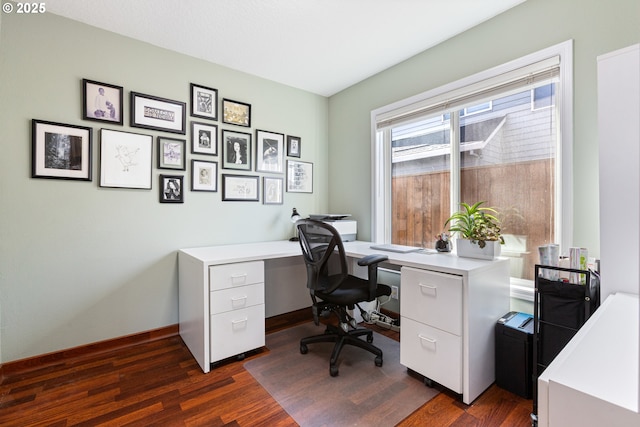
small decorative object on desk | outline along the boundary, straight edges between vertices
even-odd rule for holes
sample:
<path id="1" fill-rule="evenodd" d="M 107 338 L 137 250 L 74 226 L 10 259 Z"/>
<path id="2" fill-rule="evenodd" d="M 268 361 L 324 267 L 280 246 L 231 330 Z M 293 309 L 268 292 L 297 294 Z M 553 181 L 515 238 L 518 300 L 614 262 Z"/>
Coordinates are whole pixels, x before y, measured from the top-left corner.
<path id="1" fill-rule="evenodd" d="M 436 243 L 435 247 L 438 252 L 450 252 L 451 250 L 451 240 L 450 242 L 449 237 L 446 233 L 442 233 L 440 234 L 435 236 L 436 238 Z"/>
<path id="2" fill-rule="evenodd" d="M 457 233 L 456 248 L 457 256 L 490 260 L 500 255 L 501 251 L 501 245 L 504 244 L 504 239 L 501 234 L 500 222 L 497 216 L 497 212 L 494 208 L 481 206 L 485 202 L 481 201 L 471 205 L 464 203 L 460 204 L 462 209 L 452 214 L 445 223 L 445 227 L 449 224 L 449 232 L 453 233 Z"/>

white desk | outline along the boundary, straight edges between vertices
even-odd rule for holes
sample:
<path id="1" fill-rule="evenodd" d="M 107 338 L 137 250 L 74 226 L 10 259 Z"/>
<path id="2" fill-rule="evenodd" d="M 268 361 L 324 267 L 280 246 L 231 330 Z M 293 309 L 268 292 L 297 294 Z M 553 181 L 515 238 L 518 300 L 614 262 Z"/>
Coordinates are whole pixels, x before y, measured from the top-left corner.
<path id="1" fill-rule="evenodd" d="M 639 322 L 639 295 L 617 293 L 609 296 L 598 310 L 594 313 L 545 370 L 538 379 L 538 427 L 565 426 L 640 426 L 638 346 Z"/>
<path id="2" fill-rule="evenodd" d="M 347 255 L 353 259 L 351 266 L 353 274 L 360 275 L 367 273 L 354 260 L 375 253 L 383 253 L 389 257 L 387 263 L 401 267 L 401 288 L 405 298 L 401 298 L 401 364 L 461 394 L 463 402 L 469 404 L 495 381 L 494 330 L 497 320 L 509 311 L 509 263 L 507 259 L 488 261 L 457 257 L 453 254 L 425 253 L 403 254 L 370 249 L 370 242 L 344 242 Z M 227 283 L 239 277 L 250 277 L 255 268 L 264 267 L 264 279 L 241 279 L 239 285 L 256 290 L 259 285 L 274 286 L 276 281 L 288 281 L 287 288 L 307 296 L 302 308 L 310 305 L 300 245 L 296 242 L 274 241 L 266 242 L 183 249 L 179 251 L 179 303 L 180 335 L 205 373 L 210 371 L 210 364 L 227 357 L 264 345 L 264 322 L 260 333 L 256 337 L 252 331 L 246 350 L 236 351 L 234 333 L 221 339 L 212 329 L 218 328 L 212 303 L 217 301 L 212 292 L 228 292 L 217 283 L 221 280 L 216 272 L 223 268 L 229 276 Z M 254 298 L 253 308 L 259 313 L 260 298 L 243 293 L 241 298 Z M 224 266 L 237 266 L 242 271 L 247 266 L 249 273 L 232 274 L 230 268 Z M 250 317 L 242 317 L 242 325 L 252 322 Z M 281 314 L 267 308 L 267 316 Z M 424 301 L 406 298 L 410 293 Z M 221 347 L 231 347 L 226 353 L 217 350 Z M 283 262 L 288 265 L 284 272 L 270 271 L 283 269 Z M 238 297 L 228 296 L 236 302 Z"/>

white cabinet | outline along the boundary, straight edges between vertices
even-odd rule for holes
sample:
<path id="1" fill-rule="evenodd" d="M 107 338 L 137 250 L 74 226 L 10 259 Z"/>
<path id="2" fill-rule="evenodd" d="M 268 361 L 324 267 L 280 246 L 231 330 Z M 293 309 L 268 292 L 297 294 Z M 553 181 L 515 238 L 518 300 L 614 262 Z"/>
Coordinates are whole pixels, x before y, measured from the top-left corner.
<path id="1" fill-rule="evenodd" d="M 598 126 L 599 160 L 600 233 L 601 297 L 603 302 L 610 293 L 623 292 L 635 294 L 639 293 L 640 273 L 637 262 L 640 257 L 640 44 L 598 56 L 597 66 L 598 74 Z M 623 238 L 621 238 L 621 210 L 624 210 Z"/>
<path id="2" fill-rule="evenodd" d="M 264 261 L 254 261 L 211 266 L 209 270 L 210 302 L 209 306 L 210 316 L 210 359 L 211 363 L 263 346 L 265 342 L 264 276 Z"/>
<path id="3" fill-rule="evenodd" d="M 401 325 L 400 360 L 403 365 L 427 378 L 440 384 L 461 395 L 463 403 L 470 404 L 495 381 L 495 325 L 498 319 L 509 311 L 509 265 L 507 261 L 472 261 L 460 259 L 461 263 L 476 262 L 475 268 L 467 268 L 454 271 L 447 269 L 438 271 L 406 266 L 401 267 L 401 283 L 402 297 L 400 301 Z"/>

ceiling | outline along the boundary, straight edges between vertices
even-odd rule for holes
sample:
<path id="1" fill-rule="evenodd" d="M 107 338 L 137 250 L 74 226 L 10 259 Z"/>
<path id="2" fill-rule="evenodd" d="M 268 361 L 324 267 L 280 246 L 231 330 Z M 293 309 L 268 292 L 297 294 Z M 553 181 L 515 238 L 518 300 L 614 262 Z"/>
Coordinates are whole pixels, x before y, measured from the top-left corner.
<path id="1" fill-rule="evenodd" d="M 526 0 L 192 0 L 46 0 L 46 11 L 161 47 L 324 96 L 330 96 L 364 79 L 384 70 L 505 11 Z"/>

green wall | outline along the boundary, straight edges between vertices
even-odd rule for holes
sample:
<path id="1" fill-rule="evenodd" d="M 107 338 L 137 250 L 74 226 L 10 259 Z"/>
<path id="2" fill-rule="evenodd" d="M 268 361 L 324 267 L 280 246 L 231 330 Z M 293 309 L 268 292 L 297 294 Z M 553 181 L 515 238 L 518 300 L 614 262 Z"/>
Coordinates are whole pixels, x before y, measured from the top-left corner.
<path id="1" fill-rule="evenodd" d="M 371 133 L 370 114 L 372 110 L 485 70 L 570 39 L 574 39 L 574 152 L 573 169 L 574 191 L 574 246 L 588 247 L 590 255 L 599 256 L 598 169 L 596 75 L 596 57 L 601 54 L 640 42 L 640 2 L 636 0 L 615 0 L 606 2 L 594 0 L 530 0 L 490 20 L 349 88 L 330 98 L 329 106 L 331 171 L 328 187 L 345 189 L 344 183 L 348 183 L 347 191 L 331 192 L 329 203 L 333 212 L 349 212 L 359 219 L 359 239 L 371 238 Z"/>
<path id="2" fill-rule="evenodd" d="M 327 211 L 327 175 L 328 99 L 146 44 L 53 15 L 2 15 L 0 35 L 0 142 L 2 146 L 0 192 L 0 363 L 178 323 L 177 282 L 177 248 L 289 238 L 294 232 L 288 216 L 295 205 L 302 214 Z M 221 202 L 221 182 L 217 193 L 186 192 L 184 204 L 159 204 L 157 175 L 176 171 L 156 169 L 156 135 L 184 138 L 173 134 L 129 127 L 129 91 L 134 91 L 189 103 L 190 82 L 218 89 L 220 96 L 252 104 L 252 129 L 216 123 L 221 128 L 252 132 L 254 143 L 256 128 L 302 137 L 302 160 L 314 163 L 314 194 L 284 193 L 284 205 L 265 205 L 254 202 Z M 31 179 L 31 122 L 36 119 L 93 127 L 93 182 Z M 101 127 L 154 135 L 153 190 L 99 188 L 99 131 Z M 125 127 L 82 120 L 81 80 L 86 78 L 125 87 Z M 188 154 L 188 162 L 193 158 L 218 161 L 220 169 L 222 158 Z M 184 185 L 190 187 L 190 167 L 188 163 Z M 252 172 L 252 176 L 285 176 Z"/>

